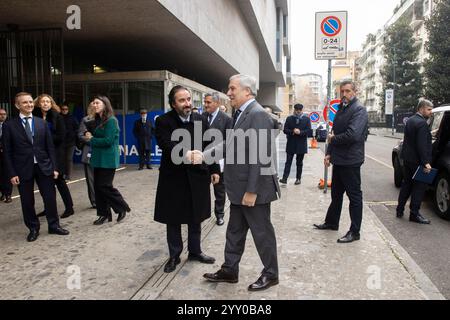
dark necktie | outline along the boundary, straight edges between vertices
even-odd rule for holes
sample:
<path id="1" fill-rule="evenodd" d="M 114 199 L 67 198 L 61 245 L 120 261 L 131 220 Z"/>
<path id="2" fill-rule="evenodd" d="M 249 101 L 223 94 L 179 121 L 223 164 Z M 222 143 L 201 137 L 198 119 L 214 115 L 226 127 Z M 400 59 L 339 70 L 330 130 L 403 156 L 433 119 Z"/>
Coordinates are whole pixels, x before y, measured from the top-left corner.
<path id="1" fill-rule="evenodd" d="M 211 125 L 213 117 L 213 116 L 214 115 L 210 114 L 209 113 L 208 118 L 209 125 Z"/>
<path id="2" fill-rule="evenodd" d="M 2 127 L 3 123 L 0 123 L 0 139 L 2 136 Z"/>
<path id="3" fill-rule="evenodd" d="M 242 111 L 240 110 L 236 110 L 233 116 L 233 128 L 234 128 L 237 122 L 238 118 Z"/>
<path id="4" fill-rule="evenodd" d="M 34 143 L 33 142 L 33 136 L 31 128 L 28 120 L 32 118 L 30 117 L 25 117 L 24 120 L 25 120 L 24 125 L 25 125 L 25 129 L 28 139 L 29 137 L 30 142 Z"/>

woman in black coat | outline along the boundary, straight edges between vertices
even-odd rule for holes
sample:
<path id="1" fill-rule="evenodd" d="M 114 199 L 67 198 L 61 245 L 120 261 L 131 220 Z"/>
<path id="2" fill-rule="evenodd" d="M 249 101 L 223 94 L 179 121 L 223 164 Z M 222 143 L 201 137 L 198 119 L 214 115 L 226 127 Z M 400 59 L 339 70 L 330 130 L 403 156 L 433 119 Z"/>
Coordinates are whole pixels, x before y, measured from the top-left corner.
<path id="1" fill-rule="evenodd" d="M 46 94 L 42 94 L 35 99 L 35 108 L 33 112 L 34 116 L 45 119 L 51 132 L 55 149 L 57 165 L 58 177 L 55 181 L 56 186 L 60 194 L 65 206 L 65 210 L 61 218 L 66 218 L 74 214 L 73 206 L 73 202 L 70 191 L 64 179 L 65 169 L 64 165 L 65 161 L 65 139 L 66 133 L 64 121 L 59 113 L 59 109 L 52 97 Z M 41 212 L 38 216 L 45 216 L 45 212 Z"/>

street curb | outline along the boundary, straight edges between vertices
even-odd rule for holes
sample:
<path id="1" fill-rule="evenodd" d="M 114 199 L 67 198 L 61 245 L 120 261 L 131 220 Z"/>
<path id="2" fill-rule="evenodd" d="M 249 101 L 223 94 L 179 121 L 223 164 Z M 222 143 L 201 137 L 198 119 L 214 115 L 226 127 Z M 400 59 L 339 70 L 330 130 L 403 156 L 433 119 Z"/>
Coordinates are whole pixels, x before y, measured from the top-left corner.
<path id="1" fill-rule="evenodd" d="M 391 234 L 374 212 L 368 205 L 364 205 L 364 211 L 373 222 L 379 234 L 390 249 L 392 253 L 401 264 L 416 283 L 418 287 L 422 292 L 426 300 L 446 300 L 446 298 L 441 294 L 439 290 L 421 268 L 408 253 Z"/>
<path id="2" fill-rule="evenodd" d="M 394 139 L 400 140 L 403 138 L 399 137 L 385 135 L 383 137 Z"/>

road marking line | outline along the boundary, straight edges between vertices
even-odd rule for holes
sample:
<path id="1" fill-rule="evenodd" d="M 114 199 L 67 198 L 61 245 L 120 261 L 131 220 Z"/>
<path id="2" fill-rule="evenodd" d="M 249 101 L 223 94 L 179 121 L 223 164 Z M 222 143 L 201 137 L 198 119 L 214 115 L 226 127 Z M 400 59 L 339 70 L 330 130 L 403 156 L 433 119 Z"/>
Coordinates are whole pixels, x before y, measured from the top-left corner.
<path id="1" fill-rule="evenodd" d="M 81 179 L 80 179 L 68 182 L 69 183 L 65 183 L 68 185 L 73 184 L 83 181 L 87 180 L 85 179 L 87 178 L 83 178 Z M 126 168 L 127 167 L 122 167 L 115 170 L 117 171 L 115 172 L 125 170 Z M 14 196 L 11 198 L 12 200 L 20 198 L 20 195 L 16 195 L 18 196 Z M 34 191 L 35 194 L 39 192 L 39 189 L 38 189 Z"/>
<path id="2" fill-rule="evenodd" d="M 365 201 L 364 204 L 369 205 L 382 205 L 391 206 L 396 205 L 399 203 L 396 201 Z"/>
<path id="3" fill-rule="evenodd" d="M 366 157 L 384 166 L 393 170 L 395 169 L 390 165 L 386 164 L 386 163 L 375 158 L 371 156 L 367 155 L 366 156 Z"/>

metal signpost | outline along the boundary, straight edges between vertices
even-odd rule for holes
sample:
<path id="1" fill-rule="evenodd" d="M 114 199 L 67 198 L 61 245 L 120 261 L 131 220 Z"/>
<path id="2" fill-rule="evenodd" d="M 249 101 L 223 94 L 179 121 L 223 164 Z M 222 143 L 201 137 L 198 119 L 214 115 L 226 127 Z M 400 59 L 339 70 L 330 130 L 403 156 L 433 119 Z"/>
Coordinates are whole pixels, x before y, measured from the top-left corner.
<path id="1" fill-rule="evenodd" d="M 328 75 L 327 98 L 327 106 L 330 106 L 331 98 L 331 79 L 332 59 L 346 59 L 347 55 L 347 20 L 348 15 L 347 11 L 333 11 L 331 12 L 316 12 L 315 43 L 315 60 L 328 60 Z M 324 193 L 327 193 L 328 185 L 328 169 L 325 165 L 324 174 Z M 328 139 L 325 146 L 325 153 L 328 147 Z M 329 132 L 329 124 L 327 120 L 327 132 Z M 328 107 L 328 112 L 331 110 Z"/>
<path id="2" fill-rule="evenodd" d="M 392 135 L 394 135 L 395 128 L 394 113 L 394 89 L 386 89 L 385 96 L 385 115 L 392 115 Z"/>

